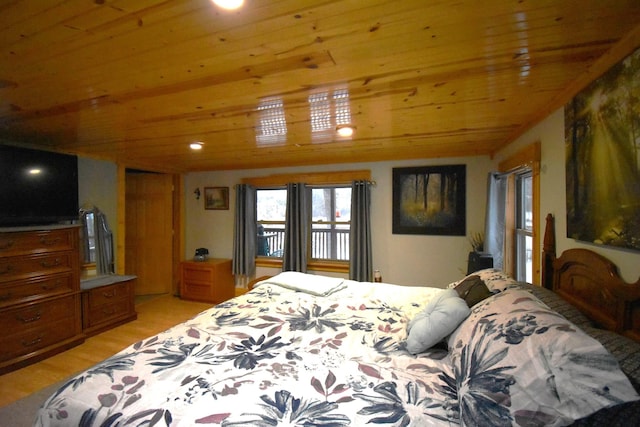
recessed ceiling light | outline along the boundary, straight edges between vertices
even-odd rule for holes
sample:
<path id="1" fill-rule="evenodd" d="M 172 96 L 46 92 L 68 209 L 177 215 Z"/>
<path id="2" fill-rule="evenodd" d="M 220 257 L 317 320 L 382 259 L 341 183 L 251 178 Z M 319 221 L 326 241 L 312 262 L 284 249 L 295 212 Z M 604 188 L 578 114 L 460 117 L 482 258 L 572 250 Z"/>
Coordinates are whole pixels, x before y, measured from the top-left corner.
<path id="1" fill-rule="evenodd" d="M 338 126 L 336 129 L 337 132 L 340 137 L 349 137 L 353 135 L 354 131 L 354 126 L 343 125 L 342 126 Z"/>
<path id="2" fill-rule="evenodd" d="M 213 0 L 213 3 L 222 8 L 229 10 L 234 10 L 239 8 L 243 5 L 244 1 L 245 0 Z"/>
<path id="3" fill-rule="evenodd" d="M 203 147 L 203 143 L 201 142 L 194 142 L 190 144 L 190 148 L 193 150 L 201 150 Z"/>

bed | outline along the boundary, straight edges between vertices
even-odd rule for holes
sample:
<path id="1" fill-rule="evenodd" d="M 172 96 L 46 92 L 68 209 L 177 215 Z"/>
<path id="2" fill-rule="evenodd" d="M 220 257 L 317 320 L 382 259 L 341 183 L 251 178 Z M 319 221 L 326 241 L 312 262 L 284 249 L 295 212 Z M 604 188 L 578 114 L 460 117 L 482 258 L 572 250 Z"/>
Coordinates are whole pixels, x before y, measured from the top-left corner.
<path id="1" fill-rule="evenodd" d="M 250 292 L 208 309 L 192 319 L 139 342 L 70 379 L 43 404 L 34 423 L 40 426 L 113 426 L 117 425 L 172 426 L 214 425 L 229 426 L 346 426 L 375 425 L 398 426 L 455 425 L 640 425 L 640 348 L 636 310 L 639 284 L 627 284 L 612 270 L 594 272 L 588 269 L 603 267 L 587 254 L 580 254 L 580 264 L 570 251 L 557 258 L 545 238 L 545 288 L 518 282 L 498 270 L 486 269 L 443 287 L 408 287 L 385 283 L 365 283 L 288 271 L 258 283 Z M 606 310 L 597 309 L 587 289 L 606 275 Z M 573 305 L 560 295 L 571 294 Z"/>

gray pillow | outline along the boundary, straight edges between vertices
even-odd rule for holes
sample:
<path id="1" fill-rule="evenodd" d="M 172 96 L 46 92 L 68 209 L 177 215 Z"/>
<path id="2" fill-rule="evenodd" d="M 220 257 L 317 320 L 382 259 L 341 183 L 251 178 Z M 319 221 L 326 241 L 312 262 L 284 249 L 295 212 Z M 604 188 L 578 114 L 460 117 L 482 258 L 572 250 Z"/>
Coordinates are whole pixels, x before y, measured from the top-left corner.
<path id="1" fill-rule="evenodd" d="M 415 354 L 423 352 L 437 344 L 454 331 L 465 318 L 470 314 L 470 310 L 466 302 L 460 297 L 455 289 L 446 289 L 440 294 L 433 298 L 422 311 L 417 314 L 409 323 L 407 327 L 408 335 L 406 342 L 406 348 L 410 353 Z"/>

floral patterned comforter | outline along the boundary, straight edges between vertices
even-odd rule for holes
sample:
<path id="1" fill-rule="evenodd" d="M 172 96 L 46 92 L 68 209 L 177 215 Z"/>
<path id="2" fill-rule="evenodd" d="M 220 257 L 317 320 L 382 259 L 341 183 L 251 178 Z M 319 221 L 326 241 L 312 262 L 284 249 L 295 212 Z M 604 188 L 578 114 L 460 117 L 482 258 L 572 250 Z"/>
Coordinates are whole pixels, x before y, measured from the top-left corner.
<path id="1" fill-rule="evenodd" d="M 35 424 L 41 426 L 187 426 L 202 425 L 241 426 L 380 426 L 483 425 L 565 425 L 600 409 L 639 398 L 613 358 L 602 346 L 523 289 L 506 289 L 474 306 L 471 314 L 449 338 L 447 345 L 413 356 L 405 350 L 406 325 L 441 289 L 345 281 L 336 292 L 318 296 L 266 282 L 248 293 L 207 310 L 191 320 L 135 344 L 65 383 L 40 409 Z"/>
<path id="2" fill-rule="evenodd" d="M 55 426 L 157 425 L 188 426 L 203 424 L 230 426 L 260 426 L 283 425 L 333 426 L 370 424 L 395 425 L 424 425 L 457 423 L 456 394 L 451 378 L 452 372 L 446 351 L 434 350 L 415 358 L 402 349 L 408 319 L 441 289 L 429 288 L 408 288 L 392 285 L 368 284 L 351 282 L 348 288 L 327 297 L 315 296 L 271 285 L 263 285 L 246 294 L 214 307 L 165 332 L 136 343 L 71 380 L 46 402 L 38 415 L 37 424 Z"/>

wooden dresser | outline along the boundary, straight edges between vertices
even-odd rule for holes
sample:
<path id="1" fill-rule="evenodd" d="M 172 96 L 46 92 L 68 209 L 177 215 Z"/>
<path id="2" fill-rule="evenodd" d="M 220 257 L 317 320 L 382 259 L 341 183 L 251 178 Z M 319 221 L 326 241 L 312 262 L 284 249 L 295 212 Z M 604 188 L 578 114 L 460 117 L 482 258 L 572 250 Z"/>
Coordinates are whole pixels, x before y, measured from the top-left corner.
<path id="1" fill-rule="evenodd" d="M 182 299 L 194 300 L 215 303 L 219 303 L 235 297 L 235 286 L 234 277 L 232 273 L 232 263 L 231 259 L 225 259 L 214 258 L 204 261 L 185 261 L 181 263 L 181 272 L 180 295 Z"/>
<path id="2" fill-rule="evenodd" d="M 0 323 L 2 327 L 0 334 L 0 374 L 13 370 L 63 351 L 84 341 L 84 336 L 82 332 L 79 271 L 79 242 L 78 227 L 69 226 L 65 227 L 53 226 L 39 229 L 21 228 L 0 230 Z"/>
<path id="3" fill-rule="evenodd" d="M 82 281 L 82 315 L 83 331 L 87 336 L 91 336 L 138 318 L 135 309 L 135 288 L 136 276 L 117 276 L 98 277 L 94 280 Z"/>

